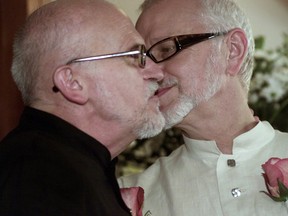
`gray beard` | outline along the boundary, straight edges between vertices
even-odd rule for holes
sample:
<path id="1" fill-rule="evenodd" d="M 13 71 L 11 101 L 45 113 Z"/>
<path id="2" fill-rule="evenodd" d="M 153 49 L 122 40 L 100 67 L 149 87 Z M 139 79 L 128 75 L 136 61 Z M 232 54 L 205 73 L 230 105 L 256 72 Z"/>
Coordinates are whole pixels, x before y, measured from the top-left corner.
<path id="1" fill-rule="evenodd" d="M 162 132 L 163 129 L 165 124 L 165 119 L 159 110 L 159 114 L 155 113 L 154 116 L 148 116 L 148 113 L 143 119 L 142 124 L 141 124 L 137 127 L 135 127 L 133 131 L 137 136 L 138 140 L 139 139 L 149 138 L 157 135 Z"/>
<path id="2" fill-rule="evenodd" d="M 166 121 L 165 128 L 166 129 L 168 129 L 181 122 L 184 118 L 187 115 L 197 106 L 202 102 L 208 101 L 211 98 L 218 92 L 221 87 L 223 83 L 223 80 L 218 76 L 213 76 L 213 78 L 209 80 L 209 86 L 206 90 L 206 91 L 201 94 L 197 96 L 189 95 L 184 95 L 182 94 L 179 98 L 179 102 L 172 108 L 163 113 L 163 115 Z"/>
<path id="3" fill-rule="evenodd" d="M 166 121 L 165 128 L 166 129 L 168 129 L 181 122 L 183 119 L 194 107 L 195 106 L 192 100 L 187 96 L 182 95 L 179 99 L 179 102 L 175 107 L 168 110 L 164 113 L 163 114 Z"/>

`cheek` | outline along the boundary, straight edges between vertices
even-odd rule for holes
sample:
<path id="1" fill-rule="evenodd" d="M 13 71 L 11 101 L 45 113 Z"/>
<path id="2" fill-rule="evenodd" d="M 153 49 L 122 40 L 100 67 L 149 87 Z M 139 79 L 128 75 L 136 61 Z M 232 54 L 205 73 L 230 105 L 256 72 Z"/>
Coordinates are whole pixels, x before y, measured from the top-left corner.
<path id="1" fill-rule="evenodd" d="M 138 70 L 133 67 L 129 66 L 123 61 L 121 65 L 117 66 L 118 70 L 115 70 L 115 66 L 113 67 L 113 71 L 109 74 L 109 78 L 105 81 L 110 84 L 107 84 L 107 86 L 113 93 L 114 94 L 122 98 L 127 102 L 129 99 L 132 100 L 137 100 L 137 98 L 142 97 L 143 97 L 144 93 L 144 81 L 142 75 Z"/>
<path id="2" fill-rule="evenodd" d="M 186 93 L 190 95 L 195 95 L 198 91 L 202 91 L 207 88 L 207 86 L 211 80 L 209 82 L 209 77 L 213 77 L 214 73 L 221 73 L 221 66 L 218 67 L 219 63 L 216 62 L 218 61 L 217 56 L 215 59 L 207 58 L 210 54 L 208 49 L 203 49 L 196 48 L 189 50 L 190 49 L 185 50 L 166 62 L 163 68 L 167 76 L 171 76 L 176 78 L 179 83 L 179 91 Z M 217 68 L 213 67 L 217 65 Z"/>
<path id="3" fill-rule="evenodd" d="M 196 92 L 200 90 L 206 86 L 205 81 L 206 80 L 205 73 L 205 68 L 202 63 L 197 63 L 193 61 L 188 61 L 188 59 L 184 65 L 184 63 L 177 66 L 171 66 L 168 71 L 172 71 L 170 72 L 171 73 L 167 72 L 176 78 L 178 82 L 178 86 L 180 94 L 190 95 L 194 95 Z"/>
<path id="4" fill-rule="evenodd" d="M 115 100 L 120 100 L 120 103 L 124 106 L 132 106 L 136 107 L 139 106 L 139 107 L 144 105 L 144 104 L 148 99 L 149 95 L 148 86 L 142 78 L 136 77 L 128 77 L 117 82 L 113 87 L 114 95 L 114 96 L 118 98 Z"/>

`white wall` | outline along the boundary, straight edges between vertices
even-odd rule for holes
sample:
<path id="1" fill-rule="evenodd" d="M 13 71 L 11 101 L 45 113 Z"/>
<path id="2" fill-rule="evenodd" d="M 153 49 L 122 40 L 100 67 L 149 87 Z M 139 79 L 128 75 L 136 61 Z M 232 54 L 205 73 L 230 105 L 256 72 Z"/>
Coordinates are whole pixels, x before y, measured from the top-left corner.
<path id="1" fill-rule="evenodd" d="M 250 20 L 253 30 L 255 36 L 264 35 L 266 39 L 265 47 L 268 49 L 273 48 L 281 44 L 283 32 L 286 32 L 288 35 L 288 0 L 237 0 L 238 4 L 243 8 Z M 115 4 L 119 7 L 123 9 L 126 13 L 132 20 L 135 23 L 140 13 L 138 9 L 140 5 L 143 0 L 107 0 L 110 2 Z"/>
<path id="2" fill-rule="evenodd" d="M 238 0 L 239 5 L 243 8 L 250 20 L 255 37 L 259 35 L 264 35 L 266 39 L 265 48 L 272 48 L 278 45 L 280 45 L 283 40 L 283 32 L 288 33 L 288 0 Z"/>

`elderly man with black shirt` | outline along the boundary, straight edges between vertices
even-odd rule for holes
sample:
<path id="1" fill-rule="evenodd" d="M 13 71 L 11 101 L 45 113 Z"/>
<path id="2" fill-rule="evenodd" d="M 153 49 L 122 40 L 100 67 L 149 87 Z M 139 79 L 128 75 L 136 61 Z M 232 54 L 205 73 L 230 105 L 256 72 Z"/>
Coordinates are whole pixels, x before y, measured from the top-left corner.
<path id="1" fill-rule="evenodd" d="M 0 148 L 0 216 L 54 216 L 58 215 L 77 216 L 93 215 L 106 216 L 119 216 L 130 215 L 130 211 L 122 200 L 114 172 L 115 161 L 113 160 L 133 139 L 153 136 L 160 132 L 164 125 L 164 119 L 159 110 L 159 100 L 155 93 L 158 88 L 157 81 L 163 80 L 163 74 L 158 66 L 146 57 L 144 42 L 133 26 L 132 22 L 112 5 L 102 0 L 58 0 L 39 9 L 30 16 L 15 39 L 12 71 L 14 79 L 21 93 L 26 106 L 18 126 L 1 141 Z"/>

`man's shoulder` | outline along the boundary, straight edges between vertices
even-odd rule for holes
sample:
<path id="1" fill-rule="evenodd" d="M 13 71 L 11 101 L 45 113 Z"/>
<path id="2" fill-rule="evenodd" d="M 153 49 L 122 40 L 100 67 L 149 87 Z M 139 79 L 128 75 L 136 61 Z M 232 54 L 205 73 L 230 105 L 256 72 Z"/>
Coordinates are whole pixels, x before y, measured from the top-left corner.
<path id="1" fill-rule="evenodd" d="M 62 164 L 68 163 L 66 159 L 71 159 L 73 154 L 76 154 L 71 149 L 67 147 L 69 145 L 62 145 L 63 141 L 58 139 L 57 137 L 45 132 L 41 131 L 14 131 L 9 134 L 1 141 L 0 146 L 0 162 L 1 172 L 4 170 L 10 170 L 9 172 L 16 172 L 23 169 L 40 170 L 43 168 L 48 169 L 55 170 L 55 168 L 60 169 Z"/>
<path id="2" fill-rule="evenodd" d="M 287 144 L 288 147 L 288 132 L 279 130 L 278 129 L 273 127 L 268 121 L 264 121 L 263 120 L 262 125 L 264 125 L 265 131 L 264 131 L 266 134 L 269 133 L 273 134 L 272 138 L 273 137 L 272 141 L 276 143 L 277 144 Z"/>
<path id="3" fill-rule="evenodd" d="M 41 151 L 45 152 L 48 147 L 53 143 L 53 145 L 57 145 L 58 142 L 56 137 L 54 137 L 50 134 L 42 131 L 28 131 L 14 130 L 5 137 L 4 138 L 0 143 L 0 155 L 4 156 L 5 155 L 30 155 L 37 151 L 38 155 Z"/>
<path id="4" fill-rule="evenodd" d="M 288 157 L 288 134 L 287 132 L 283 132 L 278 130 L 275 130 L 275 136 L 273 140 L 275 150 L 279 149 L 280 152 L 286 154 L 286 157 Z"/>

